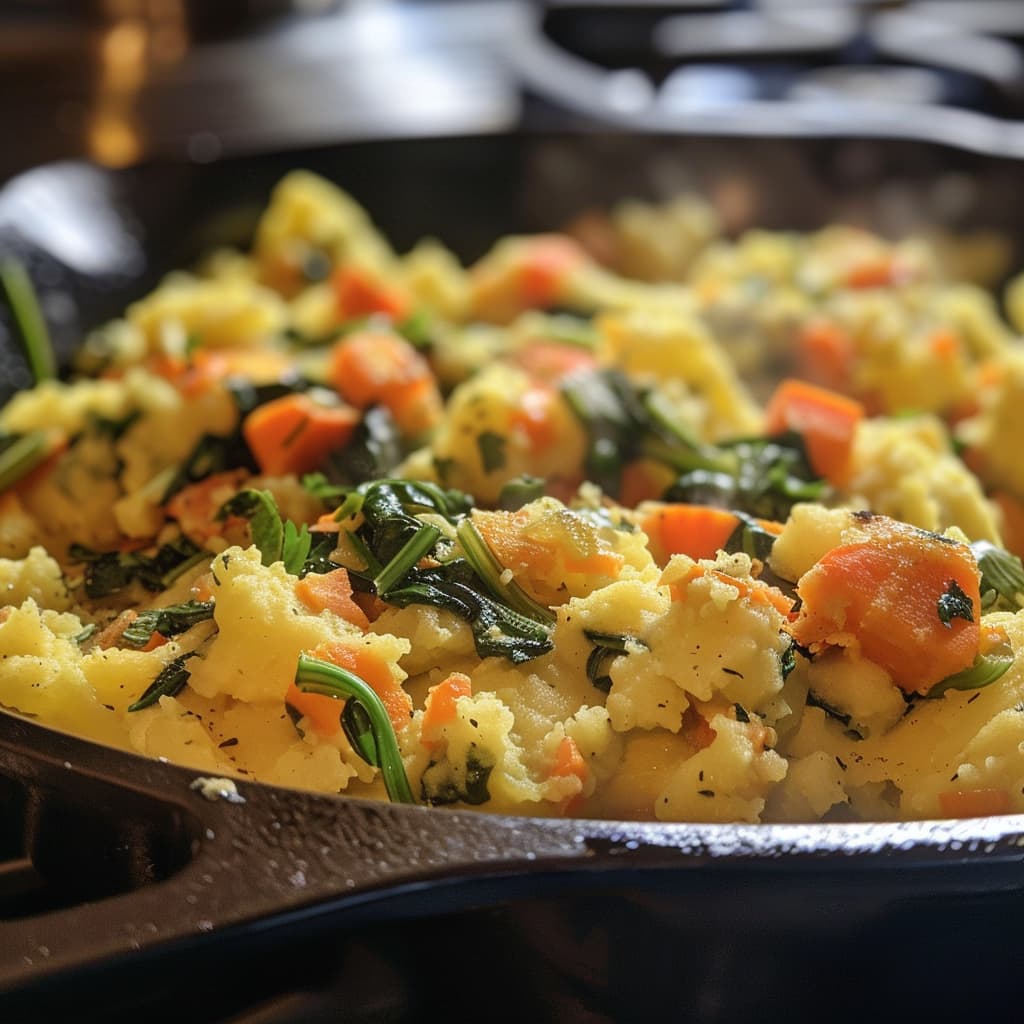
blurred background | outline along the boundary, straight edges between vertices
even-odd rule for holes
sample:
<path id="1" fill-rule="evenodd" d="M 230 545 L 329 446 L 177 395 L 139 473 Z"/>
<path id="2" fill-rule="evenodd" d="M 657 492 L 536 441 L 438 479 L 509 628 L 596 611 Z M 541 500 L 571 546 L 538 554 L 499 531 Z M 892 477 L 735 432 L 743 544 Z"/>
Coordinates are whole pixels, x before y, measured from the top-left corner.
<path id="1" fill-rule="evenodd" d="M 926 137 L 977 150 L 1024 154 L 1024 3 L 1019 0 L 640 0 L 215 0 L 5 0 L 0 3 L 0 109 L 8 138 L 0 150 L 0 179 L 55 157 L 87 156 L 108 167 L 128 165 L 154 157 L 208 162 L 225 155 L 393 136 L 444 136 L 535 128 L 606 125 L 661 131 L 780 131 L 864 128 L 875 133 Z"/>

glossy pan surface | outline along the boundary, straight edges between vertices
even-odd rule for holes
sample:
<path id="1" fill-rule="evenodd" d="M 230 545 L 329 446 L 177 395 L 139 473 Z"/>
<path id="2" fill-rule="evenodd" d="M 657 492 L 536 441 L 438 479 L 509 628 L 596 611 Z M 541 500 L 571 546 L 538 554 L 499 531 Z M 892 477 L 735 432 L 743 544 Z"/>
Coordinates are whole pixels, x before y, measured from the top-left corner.
<path id="1" fill-rule="evenodd" d="M 995 1011 L 1013 996 L 1024 947 L 1013 921 L 1024 911 L 1024 820 L 1014 817 L 952 822 L 762 826 L 665 825 L 509 818 L 349 801 L 239 782 L 240 802 L 204 798 L 193 771 L 114 752 L 0 714 L 0 1003 L 10 1020 L 75 1003 L 77 1019 L 112 1019 L 144 1009 L 161 1019 L 171 992 L 193 1020 L 338 1019 L 418 1021 L 458 1004 L 495 1019 L 615 1020 L 667 1013 L 674 1019 L 724 1021 L 780 1011 L 789 1020 L 856 1019 L 864 1014 Z M 333 178 L 365 205 L 400 250 L 431 233 L 471 260 L 504 232 L 551 228 L 589 207 L 631 195 L 662 198 L 690 187 L 730 202 L 734 224 L 806 227 L 844 218 L 895 232 L 922 225 L 1001 229 L 1020 247 L 1024 217 L 1012 201 L 1020 165 L 920 144 L 833 139 L 782 141 L 587 135 L 575 138 L 514 136 L 371 143 L 207 165 L 155 164 L 115 173 L 73 163 L 42 167 L 13 180 L 0 193 L 0 246 L 24 259 L 36 280 L 60 350 L 66 355 L 85 329 L 116 313 L 169 269 L 186 263 L 217 242 L 243 242 L 274 181 L 289 167 L 305 166 Z M 27 381 L 8 337 L 2 377 L 8 393 Z"/>

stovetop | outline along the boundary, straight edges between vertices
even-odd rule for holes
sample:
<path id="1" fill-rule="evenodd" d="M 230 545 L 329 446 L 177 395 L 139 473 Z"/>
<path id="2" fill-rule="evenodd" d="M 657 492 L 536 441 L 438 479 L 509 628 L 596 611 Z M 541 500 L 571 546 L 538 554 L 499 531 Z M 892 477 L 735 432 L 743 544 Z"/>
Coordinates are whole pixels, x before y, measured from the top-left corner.
<path id="1" fill-rule="evenodd" d="M 849 131 L 928 138 L 986 152 L 1024 153 L 1024 4 L 1017 0 L 693 0 L 621 2 L 606 0 L 276 0 L 225 0 L 215 21 L 200 2 L 121 6 L 136 13 L 114 19 L 115 5 L 20 0 L 0 12 L 0 103 L 13 145 L 0 160 L 0 177 L 48 158 L 85 155 L 111 166 L 167 155 L 203 162 L 229 154 L 379 137 L 470 134 L 524 127 L 562 128 L 595 125 L 673 132 L 790 133 Z"/>

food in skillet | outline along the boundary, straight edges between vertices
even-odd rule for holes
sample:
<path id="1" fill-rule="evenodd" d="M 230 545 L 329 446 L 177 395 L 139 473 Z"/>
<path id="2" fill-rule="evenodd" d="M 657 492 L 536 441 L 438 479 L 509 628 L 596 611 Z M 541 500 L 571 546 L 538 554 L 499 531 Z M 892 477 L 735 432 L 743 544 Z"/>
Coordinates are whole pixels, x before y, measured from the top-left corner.
<path id="1" fill-rule="evenodd" d="M 358 796 L 522 814 L 709 821 L 926 818 L 1024 811 L 1024 625 L 1017 611 L 1024 603 L 1024 474 L 1012 441 L 1024 430 L 1024 355 L 991 296 L 975 285 L 949 282 L 935 250 L 839 227 L 804 236 L 752 232 L 732 242 L 719 235 L 712 211 L 691 198 L 659 209 L 629 203 L 564 235 L 506 238 L 468 270 L 435 241 L 396 256 L 353 200 L 311 174 L 293 173 L 276 188 L 249 254 L 216 253 L 196 273 L 178 274 L 85 341 L 72 373 L 15 396 L 0 414 L 0 586 L 0 704 L 63 729 L 213 773 Z M 1021 316 L 1022 285 L 1010 290 L 1010 316 Z"/>

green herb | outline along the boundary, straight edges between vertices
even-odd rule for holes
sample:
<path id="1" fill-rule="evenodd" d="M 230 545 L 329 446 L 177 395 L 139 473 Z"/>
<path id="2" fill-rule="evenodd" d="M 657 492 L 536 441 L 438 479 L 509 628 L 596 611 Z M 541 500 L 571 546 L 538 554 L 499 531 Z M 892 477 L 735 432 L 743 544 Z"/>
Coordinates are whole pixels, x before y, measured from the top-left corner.
<path id="1" fill-rule="evenodd" d="M 454 766 L 447 761 L 431 761 L 421 776 L 421 800 L 432 806 L 441 806 L 462 802 L 472 806 L 479 806 L 491 800 L 488 785 L 490 775 L 494 767 L 494 758 L 475 743 L 470 743 L 464 766 Z"/>
<path id="2" fill-rule="evenodd" d="M 199 547 L 187 537 L 183 536 L 162 545 L 153 556 L 138 552 L 98 552 L 79 544 L 71 544 L 68 552 L 70 559 L 86 563 L 83 586 L 88 597 L 101 598 L 118 592 L 134 582 L 140 583 L 145 589 L 155 592 L 165 589 L 185 572 L 211 557 L 210 552 Z"/>
<path id="3" fill-rule="evenodd" d="M 490 431 L 484 431 L 477 436 L 477 443 L 482 465 L 485 473 L 490 473 L 502 469 L 506 463 L 506 456 L 505 452 L 507 440 L 504 436 Z"/>
<path id="4" fill-rule="evenodd" d="M 605 693 L 609 693 L 612 685 L 610 670 L 612 662 L 618 657 L 628 652 L 630 645 L 639 646 L 646 649 L 647 645 L 636 638 L 625 635 L 611 634 L 585 629 L 584 634 L 594 647 L 587 659 L 586 668 L 587 677 L 596 688 Z"/>
<path id="5" fill-rule="evenodd" d="M 327 463 L 327 478 L 334 483 L 353 485 L 368 481 L 386 478 L 400 462 L 405 453 L 403 449 L 401 435 L 390 411 L 385 406 L 373 406 L 367 411 L 344 449 L 330 456 Z"/>
<path id="6" fill-rule="evenodd" d="M 771 553 L 777 535 L 767 530 L 752 517 L 740 511 L 732 510 L 739 521 L 736 528 L 727 540 L 724 549 L 728 554 L 741 552 L 763 563 L 767 561 Z"/>
<path id="7" fill-rule="evenodd" d="M 1024 565 L 1019 557 L 986 541 L 974 541 L 971 545 L 981 573 L 982 609 L 987 610 L 1002 610 L 1015 611 L 1024 606 Z"/>
<path id="8" fill-rule="evenodd" d="M 222 504 L 215 517 L 220 522 L 232 515 L 248 519 L 253 543 L 260 551 L 262 565 L 269 566 L 281 560 L 285 537 L 284 526 L 273 495 L 267 490 L 243 489 Z"/>
<path id="9" fill-rule="evenodd" d="M 134 712 L 147 708 L 157 703 L 162 696 L 174 697 L 183 690 L 190 676 L 190 672 L 184 667 L 185 661 L 194 656 L 196 652 L 188 652 L 172 660 L 163 668 L 154 681 L 134 703 L 128 706 L 127 711 Z"/>
<path id="10" fill-rule="evenodd" d="M 425 604 L 453 612 L 470 625 L 477 653 L 481 658 L 492 656 L 504 657 L 516 664 L 531 660 L 553 650 L 551 626 L 523 615 L 482 593 L 482 582 L 465 559 L 456 559 L 441 566 L 417 570 L 410 574 L 403 586 L 389 591 L 387 598 L 389 603 L 402 607 L 414 604 Z"/>
<path id="11" fill-rule="evenodd" d="M 13 259 L 9 259 L 0 264 L 0 281 L 6 296 L 17 331 L 21 339 L 30 370 L 36 383 L 56 377 L 56 361 L 45 320 L 42 315 L 36 294 L 30 278 L 22 265 Z"/>
<path id="12" fill-rule="evenodd" d="M 817 477 L 808 460 L 802 439 L 794 432 L 772 438 L 741 439 L 719 446 L 723 453 L 731 453 L 735 460 L 732 470 L 728 472 L 700 468 L 683 473 L 666 493 L 665 499 L 739 510 L 759 518 L 784 521 L 796 502 L 824 501 L 831 492 L 827 482 Z"/>
<path id="13" fill-rule="evenodd" d="M 389 603 L 402 607 L 421 603 L 453 612 L 469 624 L 479 656 L 502 656 L 518 663 L 546 653 L 552 649 L 550 612 L 535 605 L 519 604 L 530 613 L 526 614 L 504 602 L 511 592 L 499 589 L 503 597 L 488 596 L 489 585 L 466 557 L 453 557 L 452 551 L 439 552 L 440 529 L 416 517 L 425 514 L 437 515 L 455 527 L 456 535 L 465 539 L 482 571 L 494 582 L 501 576 L 501 566 L 484 564 L 489 549 L 462 525 L 473 504 L 466 495 L 425 482 L 391 479 L 362 484 L 350 491 L 335 517 L 341 522 L 353 515 L 362 516 L 362 525 L 347 534 L 352 546 L 367 566 L 366 571 L 349 573 L 354 584 L 376 593 Z M 420 559 L 432 553 L 440 565 L 417 568 Z"/>
<path id="14" fill-rule="evenodd" d="M 845 728 L 847 735 L 854 739 L 862 740 L 866 737 L 861 731 L 851 724 L 851 715 L 842 712 L 819 697 L 813 691 L 809 691 L 806 700 L 809 706 L 816 707 L 823 711 L 826 715 L 842 724 Z"/>
<path id="15" fill-rule="evenodd" d="M 80 647 L 95 635 L 98 631 L 98 627 L 94 622 L 87 625 L 79 632 L 72 637 L 72 641 Z"/>
<path id="16" fill-rule="evenodd" d="M 750 723 L 750 716 L 746 709 L 740 703 L 734 703 L 734 710 L 737 722 L 744 723 Z"/>
<path id="17" fill-rule="evenodd" d="M 312 538 L 306 524 L 297 526 L 289 520 L 282 520 L 273 495 L 269 490 L 244 489 L 238 492 L 222 505 L 218 511 L 216 518 L 222 520 L 233 515 L 248 519 L 253 543 L 260 552 L 262 565 L 269 566 L 280 561 L 289 574 L 299 576 L 306 571 L 312 545 Z"/>
<path id="18" fill-rule="evenodd" d="M 0 440 L 0 492 L 5 491 L 21 480 L 46 460 L 53 451 L 52 442 L 45 431 L 32 431 L 22 435 L 8 435 Z"/>
<path id="19" fill-rule="evenodd" d="M 992 684 L 1002 677 L 1014 663 L 1013 651 L 1008 649 L 977 656 L 972 665 L 961 671 L 945 678 L 930 689 L 925 696 L 929 699 L 940 697 L 950 690 L 978 690 Z"/>
<path id="20" fill-rule="evenodd" d="M 351 489 L 351 485 L 331 483 L 323 472 L 304 474 L 301 480 L 303 488 L 313 496 L 328 505 L 336 505 Z"/>
<path id="21" fill-rule="evenodd" d="M 418 309 L 396 325 L 396 330 L 414 347 L 421 351 L 430 349 L 434 343 L 435 325 L 429 312 L 424 309 Z"/>
<path id="22" fill-rule="evenodd" d="M 299 655 L 294 683 L 303 692 L 320 694 L 349 702 L 355 701 L 362 706 L 366 718 L 351 718 L 348 726 L 356 731 L 356 742 L 353 746 L 357 753 L 381 771 L 387 793 L 392 802 L 415 803 L 396 738 L 388 713 L 379 697 L 369 685 L 357 675 L 343 668 L 304 654 Z M 365 738 L 364 724 L 372 736 L 372 743 Z"/>
<path id="23" fill-rule="evenodd" d="M 184 632 L 199 622 L 206 621 L 213 617 L 214 603 L 190 600 L 179 604 L 146 610 L 139 613 L 136 618 L 123 632 L 122 639 L 131 647 L 145 647 L 155 632 L 167 638 Z"/>
<path id="24" fill-rule="evenodd" d="M 940 620 L 946 627 L 952 629 L 952 618 L 960 618 L 970 622 L 974 622 L 973 602 L 962 589 L 956 580 L 949 580 L 946 590 L 937 600 L 937 613 Z"/>
<path id="25" fill-rule="evenodd" d="M 283 535 L 280 559 L 288 573 L 298 576 L 302 574 L 310 554 L 312 543 L 312 538 L 306 524 L 302 524 L 297 527 L 291 520 L 285 520 L 283 527 Z"/>
<path id="26" fill-rule="evenodd" d="M 406 579 L 419 561 L 432 550 L 442 532 L 435 526 L 428 524 L 422 524 L 393 557 L 376 575 L 373 580 L 374 591 L 386 601 L 391 590 Z"/>
<path id="27" fill-rule="evenodd" d="M 516 511 L 544 494 L 545 483 L 544 479 L 524 474 L 505 482 L 501 489 L 498 501 L 498 507 L 505 511 Z"/>
<path id="28" fill-rule="evenodd" d="M 93 432 L 107 437 L 114 441 L 119 440 L 129 428 L 137 422 L 142 415 L 141 410 L 136 409 L 119 419 L 104 417 L 93 412 L 89 417 L 89 427 Z"/>
<path id="29" fill-rule="evenodd" d="M 598 335 L 589 319 L 570 312 L 550 314 L 544 318 L 543 332 L 545 336 L 559 343 L 590 351 L 596 348 L 598 341 Z"/>

